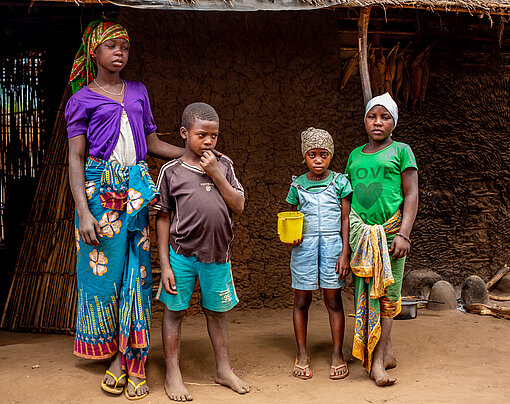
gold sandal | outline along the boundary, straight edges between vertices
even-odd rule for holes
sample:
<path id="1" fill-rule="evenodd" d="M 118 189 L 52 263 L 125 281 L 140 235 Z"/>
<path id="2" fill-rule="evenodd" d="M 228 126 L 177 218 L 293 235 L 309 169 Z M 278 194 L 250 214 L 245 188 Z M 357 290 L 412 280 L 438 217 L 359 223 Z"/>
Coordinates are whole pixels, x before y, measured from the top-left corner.
<path id="1" fill-rule="evenodd" d="M 122 373 L 118 378 L 111 372 L 107 369 L 105 373 L 115 379 L 115 384 L 113 387 L 106 384 L 104 380 L 102 380 L 101 384 L 101 388 L 105 391 L 110 393 L 118 395 L 122 393 L 124 386 L 118 386 L 119 381 L 125 377 L 127 373 Z"/>
<path id="2" fill-rule="evenodd" d="M 127 386 L 124 392 L 127 399 L 132 400 L 138 400 L 143 398 L 147 396 L 148 394 L 149 393 L 145 393 L 141 395 L 136 395 L 136 393 L 139 387 L 146 383 L 146 380 L 144 380 L 137 385 L 128 377 L 127 380 L 134 388 L 135 395 L 134 396 L 130 396 L 128 393 L 128 391 Z"/>

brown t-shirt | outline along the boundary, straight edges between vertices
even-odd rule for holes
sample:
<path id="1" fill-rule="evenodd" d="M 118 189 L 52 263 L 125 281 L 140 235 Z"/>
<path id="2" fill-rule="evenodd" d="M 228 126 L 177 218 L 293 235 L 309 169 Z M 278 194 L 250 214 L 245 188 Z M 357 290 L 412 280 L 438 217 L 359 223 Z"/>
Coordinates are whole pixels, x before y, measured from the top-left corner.
<path id="1" fill-rule="evenodd" d="M 169 214 L 174 213 L 170 229 L 170 244 L 177 253 L 186 256 L 196 256 L 199 262 L 208 263 L 214 262 L 223 263 L 230 261 L 230 245 L 233 238 L 232 222 L 232 214 L 225 201 L 211 178 L 200 169 L 177 159 L 166 163 L 161 169 L 158 177 L 157 186 L 161 196 L 159 202 L 153 207 Z M 228 182 L 239 192 L 244 195 L 244 189 L 235 175 L 232 162 L 226 155 L 217 158 L 221 170 Z"/>

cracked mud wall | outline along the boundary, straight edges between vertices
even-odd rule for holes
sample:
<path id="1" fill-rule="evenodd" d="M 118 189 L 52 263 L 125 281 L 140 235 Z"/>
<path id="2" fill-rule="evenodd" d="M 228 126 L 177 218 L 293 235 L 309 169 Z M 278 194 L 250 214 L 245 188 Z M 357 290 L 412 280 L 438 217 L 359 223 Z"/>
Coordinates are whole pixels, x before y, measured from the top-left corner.
<path id="1" fill-rule="evenodd" d="M 279 307 L 292 305 L 289 263 L 290 249 L 278 241 L 276 233 L 276 213 L 288 209 L 285 199 L 292 175 L 299 175 L 305 171 L 300 152 L 299 132 L 311 126 L 327 129 L 335 138 L 335 153 L 331 165 L 332 170 L 343 171 L 350 151 L 367 141 L 362 125 L 363 109 L 359 76 L 354 76 L 342 92 L 338 91 L 341 69 L 345 60 L 340 58 L 341 37 L 337 32 L 337 16 L 331 11 L 272 13 L 226 13 L 160 12 L 122 8 L 119 17 L 130 33 L 132 50 L 124 75 L 126 79 L 141 81 L 147 86 L 156 123 L 166 142 L 182 145 L 178 132 L 181 112 L 188 103 L 199 101 L 210 103 L 219 112 L 221 133 L 217 148 L 234 159 L 236 173 L 246 189 L 247 199 L 244 213 L 235 219 L 232 264 L 237 291 L 243 308 Z M 445 63 L 443 55 L 435 55 L 442 63 L 432 63 L 426 102 L 418 112 L 402 108 L 394 139 L 410 144 L 416 155 L 420 172 L 420 208 L 412 236 L 413 244 L 406 270 L 430 269 L 457 285 L 469 275 L 477 274 L 486 280 L 510 259 L 508 214 L 510 175 L 510 139 L 508 95 L 510 77 L 500 70 L 488 72 L 457 70 L 452 55 L 451 64 Z M 153 268 L 156 275 L 160 269 L 153 232 Z M 162 160 L 149 159 L 152 174 L 156 178 Z"/>

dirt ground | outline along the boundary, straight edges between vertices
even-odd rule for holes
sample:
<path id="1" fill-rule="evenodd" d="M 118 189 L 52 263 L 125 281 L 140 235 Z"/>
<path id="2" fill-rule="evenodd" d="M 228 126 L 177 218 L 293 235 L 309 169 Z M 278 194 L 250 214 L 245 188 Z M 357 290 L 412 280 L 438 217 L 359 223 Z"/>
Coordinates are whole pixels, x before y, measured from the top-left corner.
<path id="1" fill-rule="evenodd" d="M 349 363 L 350 375 L 345 380 L 333 381 L 328 379 L 330 347 L 330 336 L 326 310 L 318 303 L 314 303 L 310 313 L 309 348 L 314 375 L 311 380 L 303 381 L 291 376 L 295 350 L 290 309 L 241 311 L 235 310 L 229 314 L 232 365 L 237 373 L 251 384 L 253 390 L 245 396 L 241 396 L 224 387 L 213 384 L 214 362 L 202 314 L 187 318 L 183 326 L 182 360 L 181 365 L 184 380 L 197 403 L 292 403 L 299 402 L 322 403 L 497 403 L 510 402 L 510 367 L 508 363 L 510 348 L 510 321 L 456 312 L 435 312 L 420 308 L 417 320 L 394 321 L 393 340 L 398 359 L 398 367 L 389 372 L 399 379 L 393 387 L 379 388 L 368 378 L 359 361 L 351 359 L 353 317 L 346 317 L 346 336 L 343 350 Z M 109 396 L 100 389 L 99 383 L 107 362 L 82 360 L 72 355 L 73 341 L 71 336 L 11 333 L 0 331 L 0 369 L 1 403 L 118 403 L 127 401 L 124 396 Z M 148 363 L 148 378 L 152 393 L 142 403 L 168 403 L 163 387 L 164 367 L 160 330 L 160 311 L 154 320 L 153 341 Z M 346 299 L 346 314 L 352 313 L 352 305 Z"/>

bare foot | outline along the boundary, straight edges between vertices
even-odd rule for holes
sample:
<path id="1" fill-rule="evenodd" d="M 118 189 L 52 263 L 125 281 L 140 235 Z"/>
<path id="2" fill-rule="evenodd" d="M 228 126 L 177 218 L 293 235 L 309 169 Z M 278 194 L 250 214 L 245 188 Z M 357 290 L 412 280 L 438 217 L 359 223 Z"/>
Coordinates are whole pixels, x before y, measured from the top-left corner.
<path id="1" fill-rule="evenodd" d="M 384 359 L 384 363 L 385 369 L 392 369 L 396 367 L 397 365 L 397 360 L 393 352 L 390 353 L 386 351 Z"/>
<path id="2" fill-rule="evenodd" d="M 172 372 L 172 375 L 167 374 L 164 385 L 166 393 L 171 400 L 183 402 L 184 401 L 192 401 L 193 399 L 192 395 L 189 392 L 184 385 L 180 371 L 178 372 Z"/>
<path id="3" fill-rule="evenodd" d="M 384 363 L 385 369 L 391 369 L 396 367 L 397 365 L 397 361 L 396 356 L 393 349 L 391 341 L 391 338 L 390 338 L 384 352 Z"/>
<path id="4" fill-rule="evenodd" d="M 370 376 L 375 382 L 377 386 L 386 386 L 393 385 L 396 381 L 397 379 L 389 376 L 386 372 L 384 368 L 382 366 L 374 365 L 373 364 L 372 369 Z"/>
<path id="5" fill-rule="evenodd" d="M 122 355 L 117 355 L 112 361 L 108 371 L 112 373 L 117 379 L 124 373 L 125 373 L 122 369 Z M 116 381 L 111 375 L 105 373 L 103 381 L 107 386 L 111 387 L 115 387 Z M 125 386 L 126 382 L 126 378 L 124 377 L 117 382 L 117 387 L 121 387 Z"/>
<path id="6" fill-rule="evenodd" d="M 131 383 L 127 383 L 127 388 L 126 386 L 127 393 L 130 397 L 141 396 L 148 393 L 149 389 L 148 384 L 144 383 L 138 387 L 135 392 L 135 386 L 137 386 L 141 383 L 144 382 L 145 379 L 140 378 L 132 376 L 129 376 L 129 378 L 135 385 L 134 387 Z"/>
<path id="7" fill-rule="evenodd" d="M 245 394 L 249 392 L 250 388 L 249 384 L 240 379 L 232 370 L 228 370 L 223 374 L 218 373 L 215 378 L 215 382 L 222 385 L 229 387 L 236 392 L 240 394 Z"/>
<path id="8" fill-rule="evenodd" d="M 310 358 L 306 355 L 302 355 L 298 357 L 297 356 L 295 363 L 293 371 L 293 376 L 300 378 L 304 380 L 310 379 L 312 376 L 312 372 L 310 368 Z"/>

